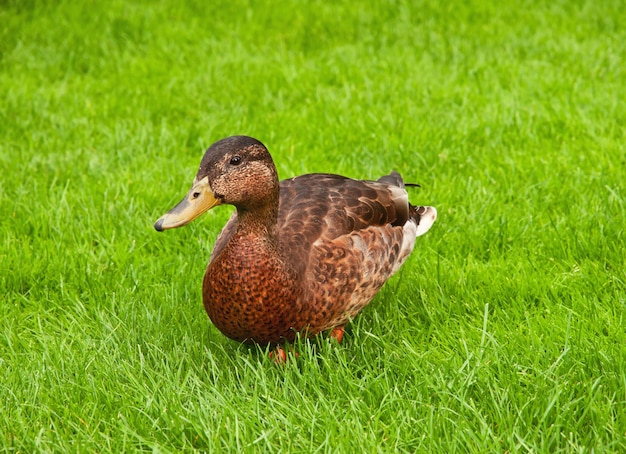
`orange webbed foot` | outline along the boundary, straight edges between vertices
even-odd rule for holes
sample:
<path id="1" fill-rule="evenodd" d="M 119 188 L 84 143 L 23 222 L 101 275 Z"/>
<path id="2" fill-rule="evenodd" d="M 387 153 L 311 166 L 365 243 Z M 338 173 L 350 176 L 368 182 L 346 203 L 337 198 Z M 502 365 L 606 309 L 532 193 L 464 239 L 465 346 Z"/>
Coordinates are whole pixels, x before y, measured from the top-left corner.
<path id="1" fill-rule="evenodd" d="M 269 352 L 269 357 L 277 364 L 286 364 L 288 357 L 287 351 L 281 346 L 277 346 L 273 351 Z M 290 351 L 296 358 L 300 355 L 292 349 Z"/>
<path id="2" fill-rule="evenodd" d="M 344 335 L 344 328 L 343 326 L 339 326 L 334 328 L 333 328 L 330 334 L 330 337 L 336 339 L 339 344 L 342 340 Z"/>

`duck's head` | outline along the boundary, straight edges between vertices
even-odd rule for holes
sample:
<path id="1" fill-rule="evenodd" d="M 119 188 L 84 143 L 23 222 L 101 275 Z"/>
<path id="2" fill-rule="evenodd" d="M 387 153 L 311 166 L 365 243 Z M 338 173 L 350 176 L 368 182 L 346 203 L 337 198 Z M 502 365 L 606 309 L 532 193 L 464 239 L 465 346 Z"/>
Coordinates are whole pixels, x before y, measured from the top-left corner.
<path id="1" fill-rule="evenodd" d="M 234 136 L 220 140 L 209 147 L 203 157 L 198 171 L 191 188 L 181 202 L 157 220 L 154 226 L 157 231 L 178 227 L 187 224 L 216 205 L 229 204 L 236 206 L 240 210 L 248 210 L 277 202 L 279 187 L 277 172 L 271 156 L 265 146 L 258 140 L 245 136 Z"/>

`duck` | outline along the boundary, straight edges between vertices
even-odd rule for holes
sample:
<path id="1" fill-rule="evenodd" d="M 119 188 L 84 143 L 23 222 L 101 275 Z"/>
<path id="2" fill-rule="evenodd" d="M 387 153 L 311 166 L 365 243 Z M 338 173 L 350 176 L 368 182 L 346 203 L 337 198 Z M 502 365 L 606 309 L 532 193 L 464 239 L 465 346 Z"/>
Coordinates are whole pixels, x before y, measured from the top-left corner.
<path id="1" fill-rule="evenodd" d="M 202 295 L 204 307 L 211 321 L 225 336 L 241 343 L 265 345 L 279 345 L 292 342 L 298 336 L 312 337 L 326 331 L 340 343 L 346 326 L 371 301 L 387 280 L 397 272 L 414 249 L 417 237 L 426 233 L 437 219 L 437 210 L 431 206 L 415 206 L 409 203 L 407 186 L 419 186 L 404 182 L 400 174 L 394 171 L 375 180 L 359 180 L 328 173 L 307 174 L 280 181 L 275 164 L 266 146 L 257 139 L 246 136 L 233 136 L 219 140 L 206 150 L 190 189 L 181 201 L 157 220 L 153 226 L 158 232 L 183 226 L 217 205 L 233 205 L 235 210 L 216 239 L 203 280 Z"/>

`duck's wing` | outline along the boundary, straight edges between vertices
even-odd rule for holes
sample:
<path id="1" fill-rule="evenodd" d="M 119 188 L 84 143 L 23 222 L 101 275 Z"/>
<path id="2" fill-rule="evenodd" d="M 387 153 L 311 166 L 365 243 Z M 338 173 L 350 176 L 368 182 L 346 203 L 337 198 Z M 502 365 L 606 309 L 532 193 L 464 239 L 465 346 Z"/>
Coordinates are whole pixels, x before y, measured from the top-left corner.
<path id="1" fill-rule="evenodd" d="M 418 226 L 415 235 L 425 233 L 434 221 L 434 209 L 427 207 L 415 207 L 409 204 L 408 197 L 402 178 L 396 171 L 376 181 L 356 180 L 337 175 L 327 174 L 309 174 L 282 181 L 281 185 L 278 223 L 277 227 L 281 244 L 289 253 L 300 256 L 296 260 L 304 266 L 309 260 L 312 248 L 324 244 L 329 245 L 336 241 L 345 242 L 349 236 L 358 241 L 358 237 L 370 239 L 377 235 L 365 231 L 403 227 L 409 222 Z M 375 249 L 376 244 L 370 246 Z M 371 245 L 364 244 L 366 248 Z"/>
<path id="2" fill-rule="evenodd" d="M 337 175 L 327 174 L 309 174 L 282 181 L 281 186 L 278 226 L 280 238 L 294 237 L 296 245 L 312 244 L 321 239 L 329 240 L 364 229 L 375 226 L 402 226 L 410 220 L 419 225 L 425 210 L 410 205 L 402 178 L 396 171 L 375 181 L 356 180 Z"/>

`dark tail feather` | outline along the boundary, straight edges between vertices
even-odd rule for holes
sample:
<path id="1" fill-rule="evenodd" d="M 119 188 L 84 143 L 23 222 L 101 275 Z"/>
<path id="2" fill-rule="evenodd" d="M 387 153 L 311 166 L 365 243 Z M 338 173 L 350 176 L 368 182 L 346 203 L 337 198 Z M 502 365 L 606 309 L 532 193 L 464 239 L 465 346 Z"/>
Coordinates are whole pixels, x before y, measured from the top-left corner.
<path id="1" fill-rule="evenodd" d="M 403 179 L 401 175 L 396 171 L 393 171 L 389 174 L 381 177 L 376 181 L 383 183 L 393 185 L 402 188 L 406 187 Z"/>
<path id="2" fill-rule="evenodd" d="M 401 175 L 397 171 L 393 171 L 389 174 L 381 177 L 376 181 L 400 187 L 401 188 L 405 188 L 405 186 L 410 187 L 422 187 L 418 184 L 412 183 L 405 183 Z"/>

